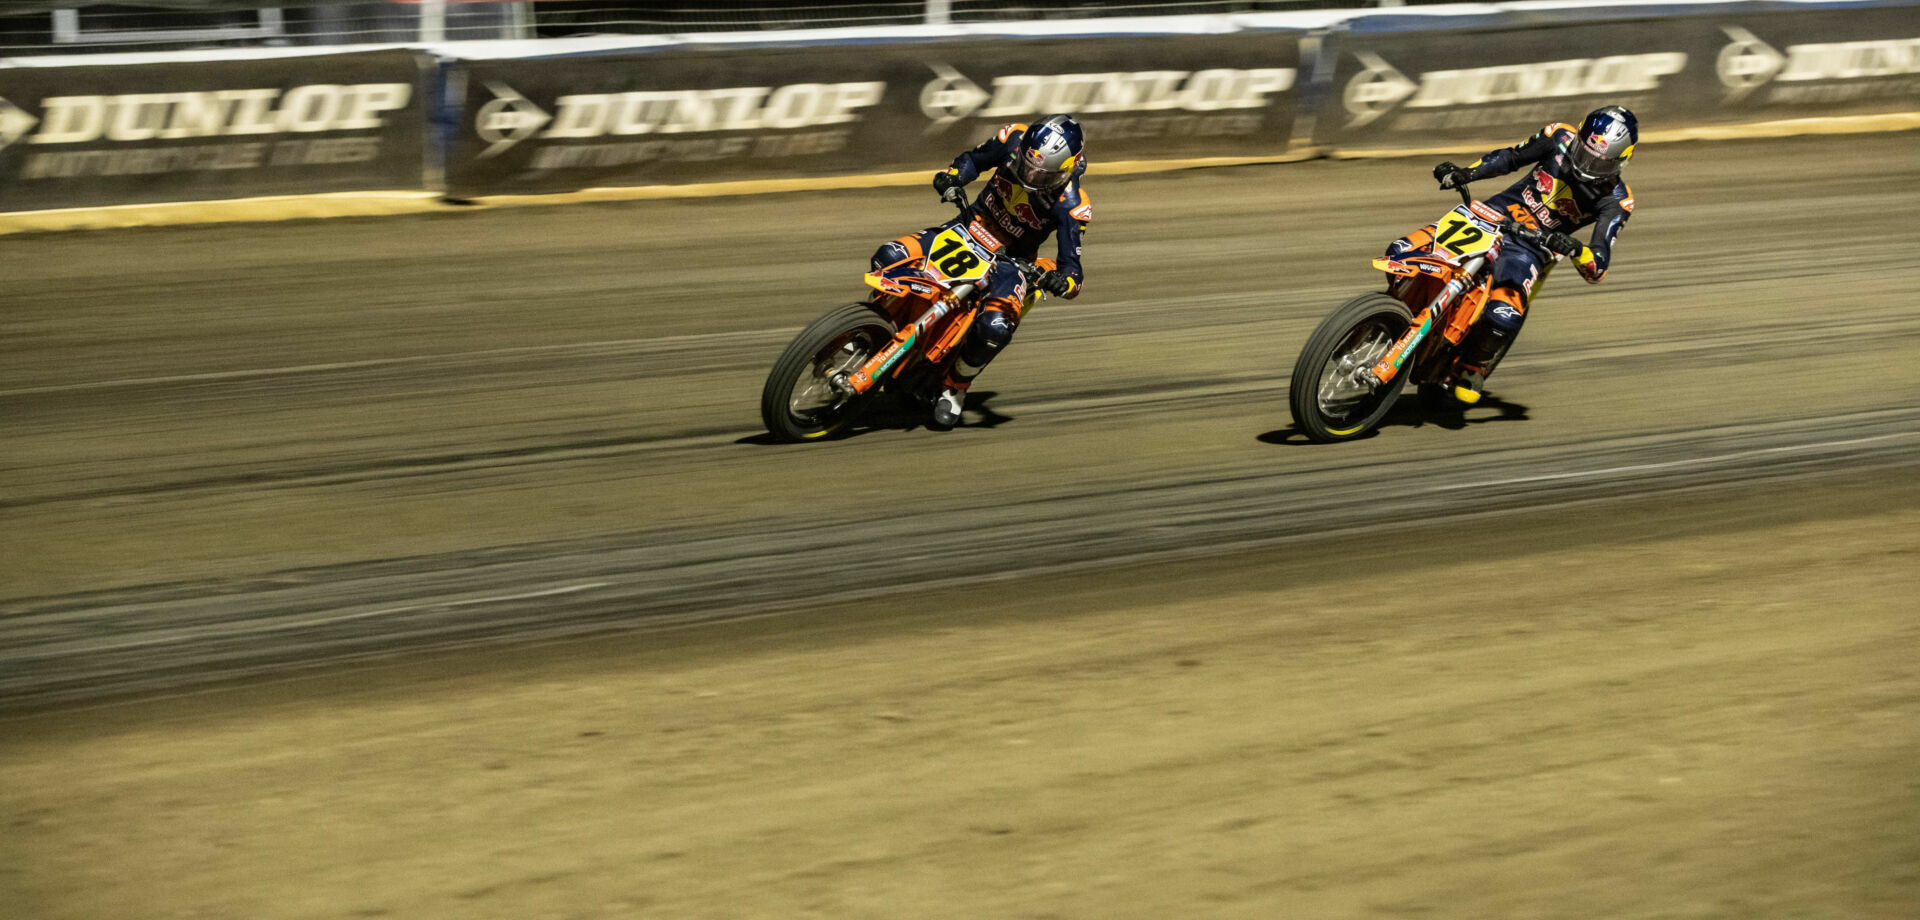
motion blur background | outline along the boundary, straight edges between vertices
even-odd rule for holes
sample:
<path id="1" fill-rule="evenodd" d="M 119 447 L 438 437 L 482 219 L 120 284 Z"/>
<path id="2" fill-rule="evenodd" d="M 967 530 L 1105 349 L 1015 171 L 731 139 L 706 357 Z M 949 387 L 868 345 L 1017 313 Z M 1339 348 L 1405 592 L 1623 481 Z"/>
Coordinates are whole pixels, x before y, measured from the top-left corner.
<path id="1" fill-rule="evenodd" d="M 1901 245 L 1920 238 L 1920 6 L 1899 2 L 1373 4 L 1261 2 L 633 2 L 229 4 L 12 4 L 0 19 L 0 806 L 0 917 L 109 917 L 1912 917 L 1920 913 L 1920 317 Z M 1316 447 L 1289 429 L 1286 380 L 1300 343 L 1334 305 L 1381 284 L 1367 259 L 1450 206 L 1429 169 L 1624 101 L 1647 131 L 1628 174 L 1638 204 L 1602 286 L 1555 278 L 1482 404 L 1455 415 L 1403 407 L 1375 438 Z M 755 405 L 774 356 L 806 321 L 853 298 L 874 245 L 944 218 L 926 175 L 994 129 L 1056 106 L 1082 113 L 1091 138 L 1085 295 L 1037 308 L 977 389 L 966 427 L 941 434 L 891 415 L 825 445 L 768 444 Z"/>
<path id="2" fill-rule="evenodd" d="M 296 2 L 267 7 L 229 0 L 181 0 L 152 4 L 85 4 L 23 0 L 0 10 L 6 52 L 79 51 L 261 45 L 338 44 L 446 39 L 530 39 L 602 34 L 656 34 L 695 31 L 768 30 L 1100 18 L 1145 15 L 1191 15 L 1432 5 L 1436 0 L 1030 0 L 1010 4 L 985 0 L 895 0 L 888 2 L 849 3 L 814 0 L 750 0 L 738 3 L 701 3 L 682 0 L 553 0 L 510 2 L 483 0 L 420 0 L 416 2 Z"/>

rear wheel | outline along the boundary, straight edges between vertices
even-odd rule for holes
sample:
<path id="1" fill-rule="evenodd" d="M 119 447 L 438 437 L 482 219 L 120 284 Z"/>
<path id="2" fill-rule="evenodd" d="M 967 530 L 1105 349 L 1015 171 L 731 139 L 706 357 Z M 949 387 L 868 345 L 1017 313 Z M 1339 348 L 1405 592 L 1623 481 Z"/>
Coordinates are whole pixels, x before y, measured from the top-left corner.
<path id="1" fill-rule="evenodd" d="M 762 390 L 761 413 L 766 429 L 780 440 L 791 442 L 824 439 L 845 428 L 851 421 L 859 399 L 846 390 L 842 382 L 888 343 L 897 330 L 891 321 L 866 303 L 853 303 L 835 309 L 811 323 L 788 345 L 772 368 Z"/>
<path id="2" fill-rule="evenodd" d="M 1367 372 L 1411 325 L 1413 315 L 1403 303 L 1383 293 L 1370 293 L 1348 301 L 1323 320 L 1306 342 L 1294 367 L 1289 392 L 1290 409 L 1297 428 L 1314 442 L 1332 442 L 1355 439 L 1373 430 L 1387 414 L 1405 384 L 1408 373 L 1405 369 L 1386 385 L 1373 385 Z"/>

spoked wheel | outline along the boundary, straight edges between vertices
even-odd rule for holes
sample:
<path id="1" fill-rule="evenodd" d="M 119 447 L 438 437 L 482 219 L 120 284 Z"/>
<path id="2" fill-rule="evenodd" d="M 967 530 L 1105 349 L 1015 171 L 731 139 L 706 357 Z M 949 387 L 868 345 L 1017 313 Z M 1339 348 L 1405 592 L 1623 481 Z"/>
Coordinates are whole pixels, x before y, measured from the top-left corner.
<path id="1" fill-rule="evenodd" d="M 866 303 L 854 303 L 835 309 L 806 327 L 788 346 L 775 363 L 762 390 L 761 411 L 766 429 L 778 439 L 790 442 L 823 439 L 843 429 L 852 420 L 857 400 L 844 386 L 844 380 L 887 344 L 897 330 L 893 323 Z"/>
<path id="2" fill-rule="evenodd" d="M 1320 324 L 1304 346 L 1294 368 L 1289 393 L 1290 409 L 1297 428 L 1314 442 L 1332 442 L 1355 439 L 1371 431 L 1387 415 L 1410 374 L 1405 369 L 1386 385 L 1375 385 L 1368 373 L 1412 323 L 1411 312 L 1399 301 L 1383 293 L 1371 293 L 1354 299 L 1339 307 Z"/>

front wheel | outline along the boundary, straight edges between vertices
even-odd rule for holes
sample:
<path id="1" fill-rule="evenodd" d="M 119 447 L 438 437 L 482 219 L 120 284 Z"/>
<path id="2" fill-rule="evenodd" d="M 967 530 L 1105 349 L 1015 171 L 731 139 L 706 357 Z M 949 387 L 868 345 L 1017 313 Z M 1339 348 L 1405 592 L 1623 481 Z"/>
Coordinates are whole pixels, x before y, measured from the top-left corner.
<path id="1" fill-rule="evenodd" d="M 1356 439 L 1373 430 L 1389 412 L 1409 376 L 1405 369 L 1384 385 L 1373 384 L 1365 371 L 1380 360 L 1412 323 L 1412 314 L 1403 303 L 1383 293 L 1370 293 L 1348 301 L 1323 320 L 1306 342 L 1295 365 L 1290 383 L 1289 404 L 1296 427 L 1311 440 L 1324 443 Z"/>
<path id="2" fill-rule="evenodd" d="M 867 303 L 852 303 L 833 310 L 810 324 L 788 345 L 774 365 L 762 389 L 761 412 L 766 429 L 779 440 L 790 442 L 824 439 L 846 427 L 852 420 L 858 399 L 845 390 L 842 382 L 888 343 L 897 331 L 893 323 Z"/>

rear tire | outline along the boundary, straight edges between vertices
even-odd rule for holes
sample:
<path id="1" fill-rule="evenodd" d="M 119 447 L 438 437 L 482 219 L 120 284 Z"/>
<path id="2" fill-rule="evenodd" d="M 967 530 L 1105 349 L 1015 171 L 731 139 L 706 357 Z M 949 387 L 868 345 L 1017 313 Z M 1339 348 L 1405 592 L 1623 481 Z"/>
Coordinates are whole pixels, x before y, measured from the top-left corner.
<path id="1" fill-rule="evenodd" d="M 769 433 L 783 442 L 824 440 L 844 429 L 851 421 L 862 397 L 845 396 L 835 391 L 829 381 L 836 374 L 851 374 L 888 343 L 897 330 L 893 322 L 866 303 L 853 303 L 834 309 L 802 330 L 777 359 L 764 385 L 761 402 L 762 419 Z"/>
<path id="2" fill-rule="evenodd" d="M 1353 382 L 1355 371 L 1373 365 L 1412 324 L 1412 312 L 1398 300 L 1384 293 L 1370 293 L 1347 301 L 1321 322 L 1306 342 L 1296 362 L 1290 382 L 1289 406 L 1297 429 L 1312 441 L 1327 443 L 1356 439 L 1370 433 L 1390 411 L 1412 370 L 1404 367 L 1388 384 L 1369 390 Z"/>

